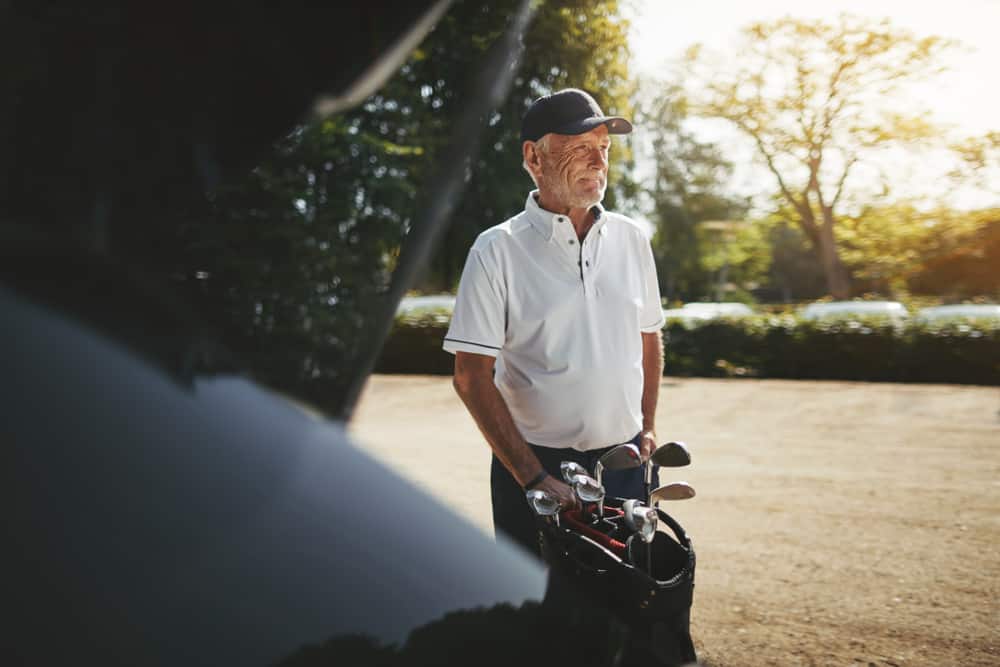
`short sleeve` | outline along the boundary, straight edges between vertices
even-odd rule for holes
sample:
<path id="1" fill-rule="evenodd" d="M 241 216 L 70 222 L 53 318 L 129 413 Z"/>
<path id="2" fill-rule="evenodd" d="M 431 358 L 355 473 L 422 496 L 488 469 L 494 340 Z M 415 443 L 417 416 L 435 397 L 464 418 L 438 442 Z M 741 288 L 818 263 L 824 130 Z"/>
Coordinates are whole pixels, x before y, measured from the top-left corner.
<path id="1" fill-rule="evenodd" d="M 640 253 L 643 276 L 642 280 L 644 292 L 642 310 L 640 319 L 641 323 L 641 332 L 646 333 L 652 333 L 662 329 L 665 323 L 662 307 L 654 258 L 650 242 L 643 235 L 642 246 Z"/>
<path id="2" fill-rule="evenodd" d="M 443 349 L 453 354 L 460 351 L 497 357 L 505 339 L 506 301 L 504 285 L 497 271 L 490 271 L 480 251 L 474 246 L 470 251 L 461 277 L 451 322 L 443 343 Z"/>

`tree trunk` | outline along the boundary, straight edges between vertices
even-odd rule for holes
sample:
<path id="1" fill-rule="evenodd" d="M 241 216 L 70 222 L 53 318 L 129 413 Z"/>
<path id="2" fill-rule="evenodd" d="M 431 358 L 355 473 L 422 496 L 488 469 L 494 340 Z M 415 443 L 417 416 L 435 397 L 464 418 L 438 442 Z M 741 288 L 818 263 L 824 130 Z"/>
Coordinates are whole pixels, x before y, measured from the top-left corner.
<path id="1" fill-rule="evenodd" d="M 827 220 L 819 227 L 818 244 L 816 248 L 825 276 L 828 290 L 832 297 L 839 300 L 849 299 L 850 295 L 850 278 L 846 268 L 840 259 L 835 240 L 833 225 Z"/>

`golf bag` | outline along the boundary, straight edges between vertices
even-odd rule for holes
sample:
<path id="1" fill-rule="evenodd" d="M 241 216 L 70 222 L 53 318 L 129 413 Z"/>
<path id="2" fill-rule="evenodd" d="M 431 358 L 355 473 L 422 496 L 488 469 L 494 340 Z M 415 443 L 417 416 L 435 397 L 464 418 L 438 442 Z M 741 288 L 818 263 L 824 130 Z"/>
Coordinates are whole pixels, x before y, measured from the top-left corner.
<path id="1" fill-rule="evenodd" d="M 690 634 L 690 610 L 693 599 L 695 554 L 691 541 L 679 523 L 663 511 L 656 509 L 660 525 L 665 525 L 673 532 L 674 538 L 662 531 L 657 532 L 648 547 L 637 534 L 625 535 L 624 527 L 603 532 L 592 527 L 582 517 L 579 511 L 563 513 L 560 527 L 546 520 L 539 520 L 539 539 L 543 557 L 553 569 L 576 584 L 578 589 L 595 597 L 624 621 L 659 665 L 686 665 L 697 660 Z M 613 526 L 621 514 L 621 499 L 607 499 L 605 512 L 610 518 L 606 525 Z M 651 563 L 647 561 L 647 553 L 651 554 Z"/>

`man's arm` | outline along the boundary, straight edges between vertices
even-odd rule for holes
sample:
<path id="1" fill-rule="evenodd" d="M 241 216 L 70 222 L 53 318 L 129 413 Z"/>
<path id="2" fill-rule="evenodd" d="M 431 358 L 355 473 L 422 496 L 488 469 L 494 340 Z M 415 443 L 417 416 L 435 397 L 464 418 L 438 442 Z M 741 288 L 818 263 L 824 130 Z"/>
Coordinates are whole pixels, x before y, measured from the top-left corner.
<path id="1" fill-rule="evenodd" d="M 657 447 L 655 421 L 659 390 L 664 368 L 662 334 L 660 330 L 650 333 L 642 333 L 642 346 L 644 379 L 641 406 L 643 415 L 642 438 L 640 450 L 643 458 L 648 458 Z"/>
<path id="2" fill-rule="evenodd" d="M 537 476 L 543 469 L 538 459 L 524 440 L 514 423 L 508 407 L 493 381 L 494 357 L 458 351 L 455 360 L 454 387 L 497 457 L 520 485 L 524 486 Z M 571 509 L 577 507 L 577 499 L 572 489 L 560 480 L 550 476 L 534 487 L 547 492 L 559 501 L 563 509 Z"/>

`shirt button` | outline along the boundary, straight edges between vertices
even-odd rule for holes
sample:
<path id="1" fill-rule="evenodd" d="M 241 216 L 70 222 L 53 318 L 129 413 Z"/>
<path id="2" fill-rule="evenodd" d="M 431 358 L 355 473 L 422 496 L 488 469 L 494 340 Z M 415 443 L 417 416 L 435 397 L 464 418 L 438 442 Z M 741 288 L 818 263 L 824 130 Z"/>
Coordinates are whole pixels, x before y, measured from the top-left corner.
<path id="1" fill-rule="evenodd" d="M 574 245 L 576 242 L 575 240 L 571 239 L 568 241 L 570 245 Z"/>

